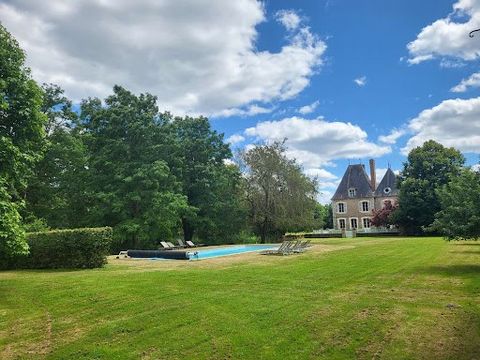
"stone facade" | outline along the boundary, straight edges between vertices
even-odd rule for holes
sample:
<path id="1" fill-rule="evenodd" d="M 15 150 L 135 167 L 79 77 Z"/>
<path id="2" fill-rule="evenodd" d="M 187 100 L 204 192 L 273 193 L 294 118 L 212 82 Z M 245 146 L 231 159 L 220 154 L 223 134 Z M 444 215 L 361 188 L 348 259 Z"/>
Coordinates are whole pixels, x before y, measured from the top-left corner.
<path id="1" fill-rule="evenodd" d="M 371 227 L 371 219 L 373 215 L 372 209 L 381 209 L 384 205 L 385 200 L 389 200 L 393 203 L 397 202 L 398 191 L 396 187 L 396 177 L 391 169 L 388 169 L 381 182 L 377 185 L 375 180 L 376 178 L 375 161 L 370 160 L 370 179 L 366 173 L 364 165 L 359 164 L 349 165 L 332 199 L 333 219 L 335 229 L 339 230 L 343 229 L 347 230 L 366 229 Z"/>

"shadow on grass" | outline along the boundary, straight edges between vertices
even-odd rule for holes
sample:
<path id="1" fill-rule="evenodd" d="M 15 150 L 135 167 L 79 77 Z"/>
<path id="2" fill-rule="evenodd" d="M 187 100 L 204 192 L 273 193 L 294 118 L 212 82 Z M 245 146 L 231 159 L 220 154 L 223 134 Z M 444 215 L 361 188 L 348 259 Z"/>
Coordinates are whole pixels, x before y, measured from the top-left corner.
<path id="1" fill-rule="evenodd" d="M 480 255 L 480 249 L 478 249 L 478 251 L 473 250 L 461 251 L 451 251 L 451 253 L 458 254 L 475 254 Z"/>
<path id="2" fill-rule="evenodd" d="M 453 245 L 457 247 L 468 246 L 480 246 L 480 241 L 477 243 L 453 243 Z"/>
<path id="3" fill-rule="evenodd" d="M 419 273 L 428 274 L 442 275 L 463 276 L 474 274 L 480 274 L 480 264 L 474 264 L 470 265 L 452 265 L 436 266 L 422 267 L 417 270 Z"/>

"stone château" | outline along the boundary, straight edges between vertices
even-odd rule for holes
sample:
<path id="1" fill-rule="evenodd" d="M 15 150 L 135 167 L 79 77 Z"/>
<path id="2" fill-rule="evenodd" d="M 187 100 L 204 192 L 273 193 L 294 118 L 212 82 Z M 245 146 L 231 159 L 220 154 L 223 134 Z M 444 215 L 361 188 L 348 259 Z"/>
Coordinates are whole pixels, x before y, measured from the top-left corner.
<path id="1" fill-rule="evenodd" d="M 386 201 L 397 202 L 398 190 L 396 186 L 396 176 L 393 171 L 389 167 L 379 184 L 376 183 L 376 173 L 375 162 L 372 158 L 369 162 L 370 168 L 370 177 L 367 175 L 364 164 L 359 164 L 349 165 L 332 199 L 333 221 L 335 230 L 344 230 L 371 229 L 372 209 L 381 209 Z"/>

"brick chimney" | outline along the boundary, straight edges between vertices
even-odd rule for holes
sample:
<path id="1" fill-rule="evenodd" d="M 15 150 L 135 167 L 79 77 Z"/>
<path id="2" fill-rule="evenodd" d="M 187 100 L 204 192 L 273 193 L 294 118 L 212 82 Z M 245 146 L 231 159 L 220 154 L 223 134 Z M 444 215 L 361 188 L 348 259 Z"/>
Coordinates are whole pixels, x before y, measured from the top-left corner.
<path id="1" fill-rule="evenodd" d="M 376 189 L 376 174 L 375 161 L 374 159 L 370 159 L 369 162 L 370 169 L 370 173 L 371 187 L 374 192 Z"/>

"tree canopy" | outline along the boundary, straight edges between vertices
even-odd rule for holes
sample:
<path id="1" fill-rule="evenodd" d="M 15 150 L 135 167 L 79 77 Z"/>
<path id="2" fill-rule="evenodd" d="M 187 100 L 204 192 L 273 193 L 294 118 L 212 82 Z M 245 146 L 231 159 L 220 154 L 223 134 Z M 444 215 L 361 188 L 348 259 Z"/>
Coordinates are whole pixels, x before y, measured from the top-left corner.
<path id="1" fill-rule="evenodd" d="M 164 118 L 159 115 L 155 97 L 149 94 L 135 95 L 120 86 L 114 86 L 114 93 L 105 100 L 105 106 L 97 99 L 90 99 L 83 102 L 81 108 L 80 123 L 85 132 L 84 139 L 89 154 L 88 171 L 88 183 L 92 198 L 92 204 L 89 216 L 91 224 L 114 227 L 115 238 L 124 247 L 136 248 L 140 246 L 151 247 L 160 240 L 170 238 L 175 234 L 181 214 L 188 211 L 187 199 L 181 192 L 181 184 L 175 177 L 168 162 L 174 142 Z"/>
<path id="2" fill-rule="evenodd" d="M 19 47 L 17 42 L 1 24 L 0 26 L 0 210 L 0 256 L 7 257 L 24 254 L 28 251 L 28 246 L 25 241 L 21 219 L 20 212 L 24 205 L 25 189 L 35 163 L 41 158 L 44 139 L 46 117 L 41 113 L 42 99 L 42 91 L 31 78 L 29 69 L 24 66 L 25 54 Z"/>
<path id="3" fill-rule="evenodd" d="M 316 182 L 303 174 L 300 167 L 295 160 L 288 159 L 285 154 L 285 147 L 283 143 L 276 142 L 270 145 L 259 145 L 243 154 L 242 158 L 246 166 L 246 189 L 250 212 L 249 216 L 254 230 L 261 238 L 263 243 L 268 239 L 274 239 L 288 231 L 296 231 L 310 229 L 314 226 L 315 221 L 314 216 L 317 203 L 315 199 L 317 193 Z"/>
<path id="4" fill-rule="evenodd" d="M 433 223 L 436 213 L 442 208 L 436 192 L 438 188 L 444 185 L 454 176 L 459 174 L 465 160 L 462 154 L 457 150 L 453 148 L 447 148 L 432 140 L 426 142 L 421 146 L 411 150 L 401 172 L 399 180 L 399 207 L 394 216 L 394 220 L 402 229 L 406 234 L 419 234 L 423 233 L 424 229 Z"/>
<path id="5" fill-rule="evenodd" d="M 480 173 L 465 168 L 459 175 L 452 178 L 448 183 L 437 189 L 437 193 L 441 206 L 441 210 L 436 214 L 432 229 L 441 233 L 449 240 L 480 239 Z"/>

